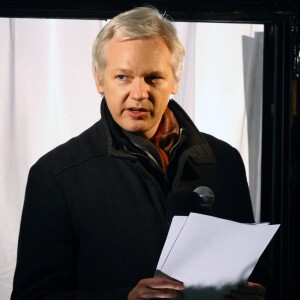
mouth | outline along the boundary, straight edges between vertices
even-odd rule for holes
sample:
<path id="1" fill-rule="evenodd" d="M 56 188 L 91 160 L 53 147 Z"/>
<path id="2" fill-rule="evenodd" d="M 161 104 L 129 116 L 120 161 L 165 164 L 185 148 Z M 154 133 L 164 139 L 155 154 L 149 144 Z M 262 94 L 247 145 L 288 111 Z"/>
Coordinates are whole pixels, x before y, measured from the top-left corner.
<path id="1" fill-rule="evenodd" d="M 129 107 L 128 110 L 134 112 L 148 112 L 148 109 L 141 107 Z"/>
<path id="2" fill-rule="evenodd" d="M 135 119 L 142 119 L 148 115 L 149 111 L 147 108 L 141 107 L 131 107 L 127 108 L 127 111 L 132 118 Z"/>

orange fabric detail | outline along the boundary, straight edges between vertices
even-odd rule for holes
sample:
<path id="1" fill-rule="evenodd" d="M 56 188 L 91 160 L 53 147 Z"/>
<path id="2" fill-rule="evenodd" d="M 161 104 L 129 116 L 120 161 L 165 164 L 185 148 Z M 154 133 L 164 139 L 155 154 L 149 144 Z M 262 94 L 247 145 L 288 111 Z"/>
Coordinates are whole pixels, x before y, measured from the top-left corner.
<path id="1" fill-rule="evenodd" d="M 157 130 L 154 136 L 150 140 L 156 147 L 159 151 L 161 162 L 162 168 L 165 174 L 169 163 L 169 155 L 168 157 L 169 152 L 175 143 L 179 132 L 179 126 L 175 116 L 169 108 L 167 108 L 164 114 Z"/>

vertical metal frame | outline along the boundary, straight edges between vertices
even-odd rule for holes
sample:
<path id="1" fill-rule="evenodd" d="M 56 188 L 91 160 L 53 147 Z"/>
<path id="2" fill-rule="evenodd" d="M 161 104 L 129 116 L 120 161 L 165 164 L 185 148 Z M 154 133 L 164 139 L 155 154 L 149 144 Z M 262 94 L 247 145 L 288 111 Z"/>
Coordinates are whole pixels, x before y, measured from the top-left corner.
<path id="1" fill-rule="evenodd" d="M 299 60 L 297 56 L 299 52 L 299 20 L 293 13 L 287 21 L 268 24 L 265 27 L 264 70 L 263 119 L 262 152 L 262 212 L 261 217 L 262 221 L 268 221 L 281 224 L 280 230 L 273 241 L 269 250 L 269 265 L 273 279 L 273 291 L 272 300 L 298 299 L 298 290 L 297 283 L 299 276 L 299 249 L 297 245 L 300 224 L 299 219 L 299 198 L 299 142 L 300 138 L 299 123 Z"/>

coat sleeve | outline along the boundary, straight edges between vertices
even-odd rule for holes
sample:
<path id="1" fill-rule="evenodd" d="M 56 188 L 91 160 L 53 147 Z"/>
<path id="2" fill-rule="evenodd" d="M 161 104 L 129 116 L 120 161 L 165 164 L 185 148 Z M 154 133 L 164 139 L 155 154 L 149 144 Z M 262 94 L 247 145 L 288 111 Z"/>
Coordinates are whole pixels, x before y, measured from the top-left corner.
<path id="1" fill-rule="evenodd" d="M 17 262 L 13 285 L 12 300 L 23 299 L 29 300 L 32 299 L 86 299 L 127 299 L 129 289 L 118 289 L 111 291 L 95 291 L 91 292 L 79 291 L 76 285 L 78 251 L 79 247 L 67 204 L 51 171 L 45 162 L 39 162 L 31 168 L 29 173 L 21 222 L 18 247 Z"/>
<path id="2" fill-rule="evenodd" d="M 239 152 L 235 148 L 234 150 L 235 157 L 234 161 L 235 179 L 232 185 L 235 194 L 234 197 L 234 208 L 233 206 L 234 214 L 234 221 L 245 223 L 254 223 L 254 218 L 252 204 L 247 180 L 246 173 L 243 161 Z"/>

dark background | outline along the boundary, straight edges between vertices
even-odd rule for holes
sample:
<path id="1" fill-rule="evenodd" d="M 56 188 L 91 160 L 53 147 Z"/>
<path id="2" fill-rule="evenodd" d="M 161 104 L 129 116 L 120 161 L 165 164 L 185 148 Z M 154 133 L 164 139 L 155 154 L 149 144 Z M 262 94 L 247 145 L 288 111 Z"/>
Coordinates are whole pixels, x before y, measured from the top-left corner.
<path id="1" fill-rule="evenodd" d="M 111 18 L 118 13 L 140 5 L 150 4 L 167 13 L 176 21 L 235 22 L 260 23 L 265 25 L 264 49 L 263 116 L 262 159 L 262 203 L 261 220 L 281 224 L 280 230 L 272 241 L 268 254 L 268 262 L 273 279 L 274 300 L 298 300 L 299 260 L 300 253 L 298 245 L 298 236 L 300 236 L 300 165 L 299 161 L 300 143 L 300 93 L 299 89 L 300 79 L 300 57 L 299 0 L 208 0 L 204 1 L 194 0 L 159 0 L 155 1 L 89 0 L 0 0 L 0 17 L 12 17 L 102 19 Z"/>

